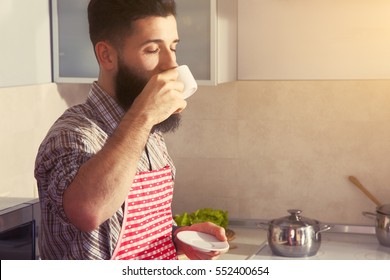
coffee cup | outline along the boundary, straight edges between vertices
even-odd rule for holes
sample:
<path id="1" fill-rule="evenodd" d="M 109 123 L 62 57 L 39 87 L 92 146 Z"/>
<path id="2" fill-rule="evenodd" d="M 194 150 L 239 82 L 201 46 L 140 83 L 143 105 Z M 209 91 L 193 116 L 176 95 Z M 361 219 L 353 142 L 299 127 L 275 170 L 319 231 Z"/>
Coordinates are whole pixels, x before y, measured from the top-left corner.
<path id="1" fill-rule="evenodd" d="M 198 87 L 196 81 L 187 65 L 181 65 L 176 68 L 179 74 L 178 79 L 184 83 L 183 97 L 185 99 L 189 97 L 195 93 Z"/>

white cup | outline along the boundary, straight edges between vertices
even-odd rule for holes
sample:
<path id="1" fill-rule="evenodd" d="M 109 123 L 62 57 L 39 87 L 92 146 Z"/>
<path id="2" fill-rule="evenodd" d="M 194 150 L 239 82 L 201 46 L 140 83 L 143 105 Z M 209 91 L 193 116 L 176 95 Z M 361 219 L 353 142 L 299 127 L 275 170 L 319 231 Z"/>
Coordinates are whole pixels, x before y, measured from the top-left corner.
<path id="1" fill-rule="evenodd" d="M 181 65 L 176 68 L 179 74 L 178 79 L 184 83 L 184 88 L 183 92 L 184 98 L 185 99 L 189 97 L 195 93 L 198 87 L 196 81 L 187 65 Z"/>

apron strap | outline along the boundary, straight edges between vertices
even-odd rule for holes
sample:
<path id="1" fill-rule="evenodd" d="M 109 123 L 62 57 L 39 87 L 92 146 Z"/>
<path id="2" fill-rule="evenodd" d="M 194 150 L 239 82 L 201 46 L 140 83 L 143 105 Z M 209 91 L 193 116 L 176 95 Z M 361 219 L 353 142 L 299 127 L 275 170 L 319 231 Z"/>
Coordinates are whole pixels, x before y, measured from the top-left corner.
<path id="1" fill-rule="evenodd" d="M 149 165 L 149 171 L 152 171 L 153 170 L 152 167 L 151 159 L 150 158 L 148 149 L 146 145 L 145 146 L 145 150 Z"/>

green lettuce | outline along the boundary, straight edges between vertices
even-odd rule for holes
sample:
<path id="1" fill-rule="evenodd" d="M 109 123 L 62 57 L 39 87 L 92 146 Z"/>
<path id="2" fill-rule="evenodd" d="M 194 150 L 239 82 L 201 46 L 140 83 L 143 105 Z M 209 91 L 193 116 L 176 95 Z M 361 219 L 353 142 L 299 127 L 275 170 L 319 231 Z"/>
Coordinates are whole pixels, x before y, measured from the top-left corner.
<path id="1" fill-rule="evenodd" d="M 189 226 L 193 224 L 204 222 L 211 222 L 226 229 L 228 225 L 228 211 L 225 211 L 216 209 L 206 208 L 202 208 L 204 209 L 199 209 L 192 213 L 185 212 L 181 215 L 174 215 L 174 219 L 178 226 Z"/>

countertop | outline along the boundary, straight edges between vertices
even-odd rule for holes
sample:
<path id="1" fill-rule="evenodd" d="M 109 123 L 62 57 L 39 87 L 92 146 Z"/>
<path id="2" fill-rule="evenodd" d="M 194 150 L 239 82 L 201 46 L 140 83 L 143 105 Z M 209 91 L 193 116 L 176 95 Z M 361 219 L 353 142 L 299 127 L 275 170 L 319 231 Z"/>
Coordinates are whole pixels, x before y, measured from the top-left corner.
<path id="1" fill-rule="evenodd" d="M 315 256 L 306 259 L 343 259 L 386 260 L 390 259 L 390 247 L 385 247 L 380 245 L 375 235 L 375 227 L 363 225 L 347 225 L 333 224 L 330 230 L 322 233 L 322 244 L 319 253 Z M 229 242 L 231 247 L 228 252 L 220 256 L 220 260 L 270 259 L 287 259 L 280 257 L 272 256 L 271 252 L 265 252 L 259 255 L 255 255 L 263 248 L 268 248 L 269 251 L 269 247 L 264 247 L 267 240 L 267 230 L 258 227 L 259 223 L 264 223 L 264 221 L 238 221 L 228 227 L 235 232 L 236 236 L 233 240 Z"/>
<path id="2" fill-rule="evenodd" d="M 217 260 L 243 260 L 247 259 L 253 255 L 260 250 L 261 246 L 267 239 L 267 234 L 265 230 L 253 228 L 241 227 L 230 226 L 229 228 L 235 232 L 235 236 L 233 240 L 229 241 L 230 247 L 228 251 L 220 256 Z M 185 255 L 180 255 L 179 258 L 181 260 L 189 260 Z"/>
<path id="3" fill-rule="evenodd" d="M 229 223 L 229 228 L 235 232 L 235 238 L 229 241 L 230 247 L 229 251 L 221 255 L 218 259 L 221 260 L 243 260 L 256 258 L 255 254 L 259 252 L 267 241 L 267 230 L 257 226 L 260 224 L 268 221 L 265 220 L 239 220 Z M 390 247 L 388 248 L 380 246 L 377 241 L 375 235 L 375 229 L 373 226 L 361 225 L 344 225 L 334 224 L 330 230 L 324 234 L 324 241 L 332 237 L 342 235 L 343 239 L 347 238 L 348 243 L 351 243 L 350 238 L 355 237 L 364 236 L 366 239 L 357 239 L 355 244 L 361 244 L 358 242 L 366 240 L 369 236 L 370 240 L 366 245 L 369 246 L 363 250 L 367 254 L 371 252 L 373 255 L 373 259 L 388 259 L 390 256 Z M 336 241 L 338 247 L 350 245 L 343 243 L 344 241 L 339 238 Z M 351 258 L 358 259 L 362 256 L 348 255 Z M 359 246 L 353 246 L 351 247 L 359 249 Z M 339 256 L 333 257 L 332 258 L 341 257 Z"/>
<path id="4" fill-rule="evenodd" d="M 227 253 L 223 254 L 219 257 L 219 260 L 244 260 L 248 258 L 254 254 L 260 249 L 260 245 L 264 243 L 267 239 L 267 231 L 262 229 L 252 228 L 232 227 L 228 227 L 235 232 L 235 238 L 231 241 L 229 241 L 230 247 L 229 251 Z"/>

